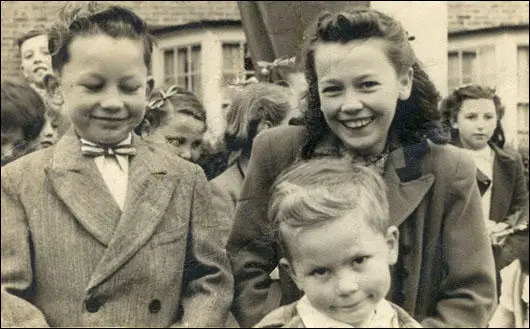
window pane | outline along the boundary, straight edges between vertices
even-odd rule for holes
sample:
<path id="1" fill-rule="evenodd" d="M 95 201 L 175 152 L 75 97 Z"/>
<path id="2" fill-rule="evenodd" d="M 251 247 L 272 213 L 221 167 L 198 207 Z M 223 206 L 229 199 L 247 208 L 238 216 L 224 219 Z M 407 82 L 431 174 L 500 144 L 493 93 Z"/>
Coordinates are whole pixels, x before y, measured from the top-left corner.
<path id="1" fill-rule="evenodd" d="M 475 51 L 466 51 L 462 52 L 462 84 L 466 84 L 476 82 L 476 58 L 477 56 Z"/>
<path id="2" fill-rule="evenodd" d="M 200 74 L 201 70 L 201 61 L 200 63 L 201 57 L 201 47 L 198 45 L 196 45 L 191 47 L 191 67 L 190 72 L 196 73 Z"/>
<path id="3" fill-rule="evenodd" d="M 240 44 L 222 44 L 223 62 L 223 72 L 230 72 L 237 73 L 243 70 L 243 62 L 240 55 Z"/>
<path id="4" fill-rule="evenodd" d="M 175 75 L 174 66 L 174 50 L 165 50 L 164 53 L 164 60 L 163 58 L 164 64 L 164 80 L 167 80 L 174 79 L 174 73 Z"/>
<path id="5" fill-rule="evenodd" d="M 191 91 L 193 91 L 200 100 L 202 100 L 202 93 L 201 78 L 200 74 L 195 74 L 191 76 L 191 82 L 192 86 Z"/>
<path id="6" fill-rule="evenodd" d="M 448 90 L 451 91 L 453 90 L 460 85 L 459 76 L 458 52 L 450 52 L 448 55 Z"/>
<path id="7" fill-rule="evenodd" d="M 183 75 L 187 73 L 188 72 L 188 68 L 187 55 L 188 54 L 187 47 L 183 48 L 179 48 L 177 51 L 177 74 L 179 75 Z"/>
<path id="8" fill-rule="evenodd" d="M 484 47 L 480 49 L 480 78 L 477 82 L 489 86 L 495 87 L 496 82 L 495 65 L 495 49 L 492 45 L 491 47 Z"/>
<path id="9" fill-rule="evenodd" d="M 518 102 L 524 102 L 528 103 L 529 97 L 529 46 L 523 46 L 518 48 L 518 64 L 517 62 L 518 68 L 518 87 L 517 85 L 518 93 Z M 528 107 L 527 110 L 528 113 Z"/>

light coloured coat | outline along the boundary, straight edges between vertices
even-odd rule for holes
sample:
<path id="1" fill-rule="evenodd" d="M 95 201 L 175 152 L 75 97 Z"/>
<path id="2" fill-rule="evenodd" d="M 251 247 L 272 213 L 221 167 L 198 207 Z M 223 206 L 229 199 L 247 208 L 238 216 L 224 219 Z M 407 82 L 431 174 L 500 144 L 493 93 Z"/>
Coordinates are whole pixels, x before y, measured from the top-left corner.
<path id="1" fill-rule="evenodd" d="M 79 140 L 71 129 L 54 147 L 30 154 L 1 169 L 1 250 L 2 326 L 38 326 L 95 327 L 130 326 L 139 327 L 198 326 L 220 326 L 225 322 L 233 295 L 233 280 L 225 247 L 230 222 L 211 207 L 211 194 L 204 175 L 200 168 L 134 136 L 137 154 L 130 159 L 128 192 L 122 213 L 107 188 L 93 159 L 81 155 Z"/>

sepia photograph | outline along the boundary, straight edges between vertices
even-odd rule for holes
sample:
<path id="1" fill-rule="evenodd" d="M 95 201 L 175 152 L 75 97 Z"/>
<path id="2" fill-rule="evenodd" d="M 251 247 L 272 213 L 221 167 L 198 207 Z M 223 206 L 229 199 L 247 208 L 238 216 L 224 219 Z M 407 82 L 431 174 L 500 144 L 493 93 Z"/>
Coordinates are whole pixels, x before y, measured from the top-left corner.
<path id="1" fill-rule="evenodd" d="M 0 327 L 351 328 L 420 328 L 424 327 L 529 328 L 529 1 L 1 1 L 1 316 Z"/>

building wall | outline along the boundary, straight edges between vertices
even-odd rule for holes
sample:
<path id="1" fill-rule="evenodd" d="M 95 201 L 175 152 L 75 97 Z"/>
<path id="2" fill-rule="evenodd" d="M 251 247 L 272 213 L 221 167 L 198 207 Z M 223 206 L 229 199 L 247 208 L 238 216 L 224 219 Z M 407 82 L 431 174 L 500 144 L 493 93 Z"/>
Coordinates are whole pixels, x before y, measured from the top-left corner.
<path id="1" fill-rule="evenodd" d="M 489 27 L 528 24 L 529 20 L 529 1 L 448 1 L 448 18 L 449 32 L 468 30 L 474 30 Z"/>
<path id="2" fill-rule="evenodd" d="M 8 76 L 18 75 L 18 70 L 20 63 L 20 58 L 16 44 L 16 40 L 24 31 L 28 31 L 35 24 L 51 25 L 56 17 L 58 12 L 67 1 L 1 1 L 1 8 L 0 24 L 1 32 L 1 76 Z M 240 16 L 236 1 L 105 1 L 109 3 L 114 3 L 131 8 L 151 25 L 177 25 L 203 19 L 216 20 L 228 19 L 239 20 Z"/>

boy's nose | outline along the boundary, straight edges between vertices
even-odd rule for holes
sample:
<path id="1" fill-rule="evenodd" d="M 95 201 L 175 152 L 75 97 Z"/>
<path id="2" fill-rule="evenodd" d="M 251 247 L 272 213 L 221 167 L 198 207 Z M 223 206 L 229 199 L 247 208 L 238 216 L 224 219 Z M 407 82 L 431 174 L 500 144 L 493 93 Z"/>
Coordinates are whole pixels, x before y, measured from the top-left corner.
<path id="1" fill-rule="evenodd" d="M 347 296 L 358 290 L 359 288 L 358 278 L 357 277 L 353 271 L 349 271 L 349 273 L 344 273 L 339 276 L 336 287 L 336 291 L 339 296 Z"/>
<path id="2" fill-rule="evenodd" d="M 124 107 L 124 103 L 121 99 L 118 94 L 112 94 L 100 103 L 101 107 L 106 110 L 109 111 L 116 112 L 120 110 Z"/>

